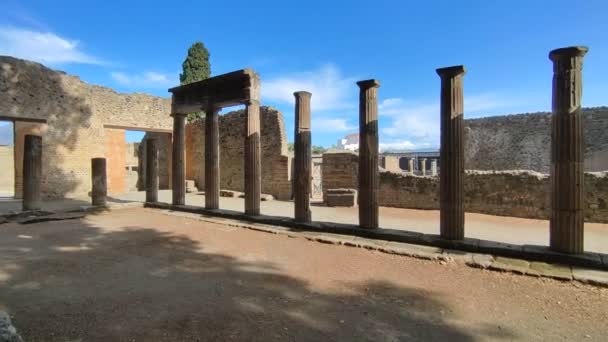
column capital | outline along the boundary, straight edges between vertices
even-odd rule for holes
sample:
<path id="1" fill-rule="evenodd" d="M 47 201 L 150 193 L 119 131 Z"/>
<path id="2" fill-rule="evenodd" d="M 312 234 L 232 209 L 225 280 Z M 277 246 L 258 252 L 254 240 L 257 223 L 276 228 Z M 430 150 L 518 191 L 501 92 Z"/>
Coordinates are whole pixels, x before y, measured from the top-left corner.
<path id="1" fill-rule="evenodd" d="M 576 57 L 583 57 L 588 52 L 588 48 L 584 46 L 573 46 L 569 47 L 561 48 L 550 51 L 549 55 L 549 59 L 554 62 L 560 60 Z"/>
<path id="2" fill-rule="evenodd" d="M 297 91 L 292 94 L 296 97 L 306 97 L 310 98 L 312 95 L 313 94 L 307 91 Z"/>
<path id="3" fill-rule="evenodd" d="M 457 66 L 453 66 L 441 68 L 436 69 L 437 74 L 442 78 L 446 77 L 449 78 L 455 77 L 466 74 L 466 68 L 462 65 L 455 65 Z"/>
<path id="4" fill-rule="evenodd" d="M 370 79 L 368 80 L 357 81 L 357 85 L 362 89 L 376 88 L 380 87 L 380 83 L 378 80 L 374 79 Z"/>

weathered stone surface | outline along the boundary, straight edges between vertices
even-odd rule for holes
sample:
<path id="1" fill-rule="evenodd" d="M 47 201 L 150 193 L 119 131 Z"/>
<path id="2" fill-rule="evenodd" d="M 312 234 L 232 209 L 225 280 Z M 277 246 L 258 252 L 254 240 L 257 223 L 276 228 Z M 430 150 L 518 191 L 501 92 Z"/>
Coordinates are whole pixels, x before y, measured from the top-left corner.
<path id="1" fill-rule="evenodd" d="M 551 144 L 551 113 L 543 112 L 467 119 L 464 121 L 465 129 L 465 164 L 468 169 L 483 170 L 531 170 L 543 173 L 549 173 L 551 161 L 550 149 L 545 148 Z M 608 129 L 608 107 L 582 108 L 585 149 L 585 171 L 599 171 L 608 169 L 608 137 L 605 133 Z"/>
<path id="2" fill-rule="evenodd" d="M 298 222 L 307 222 L 311 221 L 310 199 L 312 188 L 312 163 L 311 140 L 311 112 L 310 103 L 312 94 L 304 91 L 294 92 L 295 100 L 295 138 L 294 151 L 295 155 L 294 162 L 294 186 L 293 190 L 294 198 L 294 219 Z"/>
<path id="3" fill-rule="evenodd" d="M 440 167 L 441 171 L 440 180 L 440 234 L 444 239 L 455 240 L 462 240 L 465 234 L 464 221 L 464 158 L 463 113 L 464 109 L 463 92 L 463 77 L 466 69 L 462 66 L 447 67 L 436 70 L 441 79 L 441 113 L 440 120 L 441 126 Z M 423 159 L 423 175 L 426 175 L 426 159 Z"/>
<path id="4" fill-rule="evenodd" d="M 4 56 L 0 58 L 0 105 L 0 116 L 11 118 L 33 120 L 29 122 L 21 122 L 15 125 L 16 137 L 21 137 L 25 134 L 43 135 L 44 149 L 42 160 L 42 182 L 41 189 L 43 199 L 71 196 L 85 196 L 91 191 L 91 159 L 97 157 L 107 157 L 105 143 L 109 129 L 108 125 L 125 128 L 164 130 L 171 131 L 170 104 L 169 99 L 140 94 L 120 94 L 111 89 L 84 83 L 77 77 L 49 69 L 40 64 Z M 15 178 L 19 197 L 21 192 L 21 168 L 17 162 Z M 23 146 L 19 138 L 15 150 L 22 151 Z"/>
<path id="5" fill-rule="evenodd" d="M 92 184 L 91 197 L 93 206 L 102 206 L 106 205 L 107 201 L 108 188 L 107 175 L 106 158 L 94 158 L 91 160 L 92 178 Z"/>
<path id="6" fill-rule="evenodd" d="M 220 196 L 223 197 L 239 197 L 243 196 L 244 198 L 244 194 L 242 192 L 227 190 L 220 190 Z"/>
<path id="7" fill-rule="evenodd" d="M 172 205 L 185 205 L 185 183 L 186 179 L 185 168 L 185 126 L 186 116 L 181 114 L 173 114 L 173 128 L 172 163 Z"/>
<path id="8" fill-rule="evenodd" d="M 517 273 L 521 274 L 525 274 L 529 272 L 530 263 L 525 260 L 509 258 L 498 256 L 495 260 L 489 267 L 490 269 Z"/>
<path id="9" fill-rule="evenodd" d="M 572 274 L 571 267 L 562 265 L 545 263 L 543 262 L 530 262 L 530 270 L 538 272 L 541 276 L 548 277 L 563 280 L 572 280 Z"/>
<path id="10" fill-rule="evenodd" d="M 324 200 L 326 205 L 332 207 L 352 207 L 357 205 L 357 190 L 353 189 L 340 189 L 328 189 L 324 191 Z"/>
<path id="11" fill-rule="evenodd" d="M 581 112 L 582 86 L 582 71 L 583 59 L 588 49 L 584 47 L 570 47 L 551 51 L 549 58 L 553 61 L 554 71 L 553 80 L 552 125 L 551 192 L 550 245 L 552 249 L 561 252 L 575 254 L 583 253 L 584 247 L 584 152 L 583 125 Z"/>
<path id="12" fill-rule="evenodd" d="M 581 282 L 604 286 L 608 286 L 608 271 L 594 270 L 576 267 L 572 267 L 572 274 L 574 279 Z"/>
<path id="13" fill-rule="evenodd" d="M 186 193 L 194 193 L 198 192 L 198 188 L 196 187 L 195 182 L 194 180 L 186 180 Z"/>
<path id="14" fill-rule="evenodd" d="M 23 203 L 22 201 L 23 210 L 37 210 L 41 208 L 42 202 L 41 204 L 42 160 L 43 150 L 42 137 L 37 135 L 26 135 L 24 141 L 23 176 Z"/>
<path id="15" fill-rule="evenodd" d="M 157 146 L 158 144 L 156 139 L 145 139 L 146 152 L 146 156 L 145 161 L 146 165 L 145 170 L 145 178 L 146 202 L 158 202 L 159 178 L 159 151 Z"/>
<path id="16" fill-rule="evenodd" d="M 260 106 L 260 117 L 262 184 L 262 193 L 270 194 L 279 199 L 286 200 L 291 199 L 291 163 L 287 148 L 287 137 L 282 113 L 272 107 Z M 244 110 L 240 110 L 219 115 L 220 181 L 221 189 L 244 192 L 244 150 L 245 138 L 243 132 L 245 130 L 246 118 Z M 205 166 L 204 150 L 205 142 L 205 118 L 188 123 L 186 127 L 186 141 L 187 177 L 194 180 L 200 189 L 204 188 Z"/>
<path id="17" fill-rule="evenodd" d="M 378 160 L 379 146 L 377 90 L 380 84 L 376 79 L 361 81 L 356 83 L 360 87 L 359 108 L 359 175 L 358 180 L 359 202 L 359 225 L 363 228 L 378 228 L 379 214 L 379 204 L 378 200 L 379 182 Z"/>
<path id="18" fill-rule="evenodd" d="M 48 215 L 40 216 L 35 216 L 22 219 L 16 221 L 21 224 L 30 224 L 43 222 L 54 221 L 76 219 L 82 218 L 86 216 L 86 212 L 67 212 L 63 213 L 56 213 Z"/>
<path id="19" fill-rule="evenodd" d="M 481 268 L 485 269 L 490 267 L 494 261 L 494 257 L 492 255 L 482 254 L 472 254 L 472 260 L 469 262 L 467 262 L 467 265 L 474 267 Z"/>
<path id="20" fill-rule="evenodd" d="M 528 171 L 480 171 L 466 170 L 464 182 L 464 211 L 495 215 L 545 219 L 549 219 L 550 209 L 549 175 Z M 408 174 L 399 174 L 391 172 L 380 172 L 379 206 L 419 209 L 439 209 L 439 180 L 435 177 L 421 177 Z M 358 157 L 355 153 L 342 152 L 338 153 L 324 153 L 323 158 L 323 189 L 340 188 L 356 188 L 358 174 L 357 169 Z M 608 223 L 608 172 L 585 173 L 585 221 Z"/>
<path id="21" fill-rule="evenodd" d="M 23 342 L 22 338 L 18 333 L 16 329 L 12 324 L 10 317 L 6 312 L 0 310 L 0 342 Z"/>

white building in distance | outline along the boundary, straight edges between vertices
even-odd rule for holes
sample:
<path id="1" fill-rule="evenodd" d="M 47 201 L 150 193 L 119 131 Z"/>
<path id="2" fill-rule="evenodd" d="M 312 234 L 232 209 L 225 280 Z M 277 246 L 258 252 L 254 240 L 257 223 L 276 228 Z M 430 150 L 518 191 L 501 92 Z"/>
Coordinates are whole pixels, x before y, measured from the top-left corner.
<path id="1" fill-rule="evenodd" d="M 342 138 L 337 140 L 337 148 L 346 150 L 357 151 L 359 147 L 359 133 L 351 133 L 353 134 L 349 134 Z"/>

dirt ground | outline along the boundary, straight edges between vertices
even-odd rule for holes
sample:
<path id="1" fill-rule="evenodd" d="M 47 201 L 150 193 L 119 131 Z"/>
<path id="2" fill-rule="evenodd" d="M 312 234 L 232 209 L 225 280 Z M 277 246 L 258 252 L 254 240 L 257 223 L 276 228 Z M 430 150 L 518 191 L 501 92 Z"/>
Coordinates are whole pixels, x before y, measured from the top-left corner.
<path id="1" fill-rule="evenodd" d="M 0 309 L 10 313 L 16 326 L 26 341 L 407 341 L 567 340 L 605 341 L 608 334 L 608 289 L 573 283 L 474 269 L 453 262 L 447 265 L 356 248 L 324 244 L 162 214 L 148 209 L 128 209 L 90 216 L 85 219 L 24 225 L 0 224 Z"/>

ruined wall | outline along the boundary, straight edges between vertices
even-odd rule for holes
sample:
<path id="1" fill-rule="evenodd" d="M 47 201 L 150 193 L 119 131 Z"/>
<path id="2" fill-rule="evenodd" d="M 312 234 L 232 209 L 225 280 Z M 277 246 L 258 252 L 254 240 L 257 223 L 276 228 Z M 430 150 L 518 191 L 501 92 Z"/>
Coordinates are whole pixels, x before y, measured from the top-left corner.
<path id="1" fill-rule="evenodd" d="M 549 219 L 550 209 L 550 184 L 548 175 L 530 171 L 470 171 L 466 171 L 464 184 L 465 190 L 465 211 L 495 215 L 545 219 Z M 423 177 L 385 171 L 380 173 L 379 198 L 379 206 L 418 209 L 439 209 L 439 178 L 429 176 Z M 323 189 L 338 188 L 357 188 L 357 171 L 358 155 L 343 153 L 341 154 L 324 154 L 323 163 Z M 589 222 L 599 222 L 608 223 L 608 172 L 585 173 L 585 220 Z"/>
<path id="2" fill-rule="evenodd" d="M 354 152 L 346 150 L 338 152 L 328 152 L 323 154 L 321 167 L 322 179 L 323 198 L 325 199 L 327 190 L 341 188 L 345 188 L 358 189 L 358 155 Z"/>
<path id="3" fill-rule="evenodd" d="M 548 174 L 550 169 L 551 137 L 551 113 L 533 113 L 482 118 L 465 120 L 465 165 L 466 169 L 485 170 L 532 170 Z M 585 171 L 599 171 L 608 170 L 608 158 L 602 158 L 608 155 L 608 107 L 583 109 L 585 142 Z"/>
<path id="4" fill-rule="evenodd" d="M 145 181 L 147 156 L 146 155 L 147 141 L 154 138 L 157 142 L 159 166 L 158 174 L 159 186 L 160 190 L 171 189 L 172 155 L 172 133 L 147 132 L 142 140 L 138 145 L 138 152 L 139 156 L 138 161 L 138 171 L 137 190 L 141 191 L 145 191 L 146 179 Z"/>
<path id="5" fill-rule="evenodd" d="M 283 118 L 280 112 L 270 107 L 261 106 L 260 112 L 262 179 L 262 192 L 271 195 L 279 199 L 290 199 L 291 195 L 290 170 L 290 160 L 287 154 L 287 140 Z M 238 110 L 219 116 L 220 146 L 220 182 L 221 189 L 244 191 L 244 154 L 245 110 Z M 195 181 L 199 189 L 204 189 L 204 155 L 205 119 L 186 124 L 186 178 Z"/>
<path id="6" fill-rule="evenodd" d="M 44 197 L 59 197 L 86 196 L 91 188 L 91 157 L 107 157 L 106 145 L 107 125 L 111 125 L 146 130 L 172 130 L 172 121 L 170 115 L 170 99 L 160 98 L 142 94 L 120 94 L 108 88 L 88 84 L 83 82 L 77 77 L 50 69 L 40 64 L 4 56 L 0 57 L 0 117 L 14 121 L 16 131 L 19 122 L 32 121 L 46 124 L 47 128 L 43 135 L 42 191 Z M 16 141 L 15 150 L 19 149 L 23 141 Z M 17 181 L 21 175 L 16 174 Z"/>

